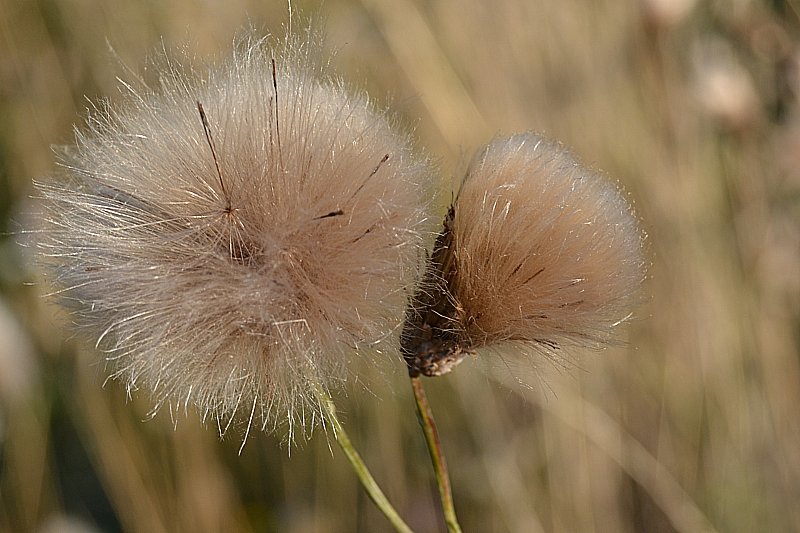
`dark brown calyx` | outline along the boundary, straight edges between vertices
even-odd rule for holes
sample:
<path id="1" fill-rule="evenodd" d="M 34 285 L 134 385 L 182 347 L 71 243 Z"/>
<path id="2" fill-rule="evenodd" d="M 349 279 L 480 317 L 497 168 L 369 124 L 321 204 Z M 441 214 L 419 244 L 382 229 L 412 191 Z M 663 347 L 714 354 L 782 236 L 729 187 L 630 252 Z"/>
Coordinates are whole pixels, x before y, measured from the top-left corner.
<path id="1" fill-rule="evenodd" d="M 453 342 L 442 339 L 432 339 L 417 343 L 413 352 L 405 353 L 406 361 L 409 367 L 409 373 L 413 378 L 421 374 L 430 377 L 440 376 L 448 373 L 454 369 L 465 357 L 471 353 L 457 342 Z"/>
<path id="2" fill-rule="evenodd" d="M 408 310 L 401 336 L 401 351 L 409 368 L 409 373 L 413 378 L 421 374 L 430 377 L 440 376 L 448 373 L 472 352 L 458 319 L 458 305 L 450 290 L 457 268 L 456 259 L 452 249 L 453 239 L 452 227 L 455 214 L 455 208 L 451 206 L 445 218 L 442 231 L 437 238 L 421 286 L 416 293 Z"/>

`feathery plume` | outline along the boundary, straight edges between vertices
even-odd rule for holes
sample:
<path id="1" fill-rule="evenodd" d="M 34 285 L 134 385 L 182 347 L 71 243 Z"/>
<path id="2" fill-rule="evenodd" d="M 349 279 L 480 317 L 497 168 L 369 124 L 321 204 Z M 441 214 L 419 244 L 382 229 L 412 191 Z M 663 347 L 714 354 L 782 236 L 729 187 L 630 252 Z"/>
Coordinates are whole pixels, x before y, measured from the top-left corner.
<path id="1" fill-rule="evenodd" d="M 564 148 L 531 132 L 493 141 L 474 158 L 436 242 L 422 288 L 417 293 L 400 340 L 411 375 L 443 375 L 477 349 L 511 342 L 523 348 L 532 346 L 552 355 L 564 344 L 582 345 L 608 342 L 616 325 L 630 317 L 631 300 L 645 274 L 641 250 L 643 238 L 631 209 L 621 192 L 611 183 L 580 165 Z"/>
<path id="2" fill-rule="evenodd" d="M 76 145 L 61 158 L 66 180 L 38 183 L 48 212 L 42 247 L 53 263 L 63 298 L 77 302 L 81 324 L 94 333 L 112 365 L 113 378 L 125 381 L 129 390 L 144 388 L 153 392 L 156 408 L 197 406 L 205 416 L 218 422 L 221 434 L 238 417 L 269 431 L 287 422 L 290 440 L 298 423 L 304 431 L 325 417 L 313 390 L 327 390 L 346 378 L 351 359 L 384 357 L 401 322 L 411 286 L 418 276 L 422 226 L 426 221 L 428 161 L 414 154 L 409 137 L 394 130 L 386 114 L 375 109 L 364 96 L 351 94 L 340 81 L 329 78 L 317 58 L 318 38 L 310 31 L 302 39 L 290 37 L 274 50 L 262 41 L 242 43 L 227 62 L 211 67 L 206 76 L 185 75 L 171 62 L 155 88 L 128 89 L 125 105 L 94 112 L 87 120 L 87 131 L 76 133 Z"/>

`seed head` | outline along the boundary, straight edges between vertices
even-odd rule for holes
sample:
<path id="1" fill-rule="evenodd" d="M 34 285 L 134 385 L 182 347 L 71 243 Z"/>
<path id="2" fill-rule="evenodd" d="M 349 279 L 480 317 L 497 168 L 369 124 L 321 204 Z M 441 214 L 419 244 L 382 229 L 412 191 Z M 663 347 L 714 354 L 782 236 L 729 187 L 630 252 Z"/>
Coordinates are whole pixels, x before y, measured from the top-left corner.
<path id="1" fill-rule="evenodd" d="M 64 297 L 78 304 L 80 323 L 94 333 L 112 365 L 113 377 L 124 381 L 130 390 L 141 387 L 153 392 L 156 407 L 195 405 L 223 431 L 238 414 L 267 430 L 288 421 L 290 437 L 296 422 L 313 427 L 321 412 L 313 390 L 326 389 L 347 378 L 351 361 L 390 353 L 411 285 L 416 280 L 430 169 L 426 160 L 415 155 L 408 137 L 395 131 L 388 117 L 326 74 L 315 57 L 318 46 L 313 35 L 303 40 L 290 38 L 275 50 L 262 42 L 246 42 L 226 61 L 201 76 L 183 74 L 173 62 L 162 74 L 157 88 L 130 89 L 124 104 L 94 112 L 61 161 L 66 179 L 38 184 L 49 213 L 42 248 L 51 259 Z"/>
<path id="2" fill-rule="evenodd" d="M 533 346 L 553 355 L 564 344 L 580 345 L 604 343 L 611 339 L 615 327 L 630 316 L 631 301 L 643 278 L 642 235 L 629 205 L 616 186 L 580 165 L 564 148 L 531 132 L 493 141 L 474 158 L 435 245 L 423 287 L 419 290 L 402 335 L 403 352 L 412 374 L 440 375 L 449 371 L 467 355 L 485 347 L 514 342 L 524 348 Z"/>

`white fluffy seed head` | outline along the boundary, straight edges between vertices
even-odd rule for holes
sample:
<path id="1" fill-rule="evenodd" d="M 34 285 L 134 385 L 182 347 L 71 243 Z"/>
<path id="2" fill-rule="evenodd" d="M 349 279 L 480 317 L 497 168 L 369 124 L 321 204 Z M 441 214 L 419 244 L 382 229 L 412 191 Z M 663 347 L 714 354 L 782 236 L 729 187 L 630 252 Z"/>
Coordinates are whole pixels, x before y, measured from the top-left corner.
<path id="1" fill-rule="evenodd" d="M 630 316 L 632 300 L 644 276 L 641 233 L 631 207 L 615 185 L 581 165 L 561 145 L 529 133 L 493 141 L 472 162 L 457 199 L 453 224 L 453 247 L 457 265 L 451 286 L 464 336 L 473 348 L 508 341 L 523 341 L 555 346 L 565 343 L 583 344 L 610 340 L 615 326 Z"/>
<path id="2" fill-rule="evenodd" d="M 599 345 L 611 340 L 616 326 L 630 317 L 632 304 L 645 273 L 642 251 L 643 237 L 628 201 L 611 182 L 581 166 L 564 148 L 531 132 L 493 141 L 474 158 L 435 245 L 422 287 L 418 290 L 402 334 L 402 349 L 411 373 L 435 376 L 447 373 L 467 356 L 484 347 L 499 348 L 510 342 L 522 353 L 530 348 L 564 361 L 556 352 L 563 345 Z"/>
<path id="3" fill-rule="evenodd" d="M 414 154 L 408 137 L 395 131 L 385 115 L 329 77 L 316 59 L 316 39 L 288 39 L 274 50 L 262 42 L 246 42 L 230 58 L 201 77 L 185 75 L 172 63 L 161 75 L 157 89 L 130 90 L 126 103 L 90 115 L 86 132 L 77 133 L 77 145 L 62 157 L 66 180 L 38 184 L 49 213 L 42 246 L 53 265 L 64 296 L 77 302 L 83 324 L 95 333 L 113 365 L 113 377 L 154 392 L 156 407 L 194 405 L 223 428 L 238 415 L 269 430 L 288 421 L 290 439 L 295 424 L 313 427 L 321 415 L 313 387 L 329 388 L 347 377 L 351 359 L 391 353 L 411 285 L 417 278 L 430 168 L 426 160 Z"/>

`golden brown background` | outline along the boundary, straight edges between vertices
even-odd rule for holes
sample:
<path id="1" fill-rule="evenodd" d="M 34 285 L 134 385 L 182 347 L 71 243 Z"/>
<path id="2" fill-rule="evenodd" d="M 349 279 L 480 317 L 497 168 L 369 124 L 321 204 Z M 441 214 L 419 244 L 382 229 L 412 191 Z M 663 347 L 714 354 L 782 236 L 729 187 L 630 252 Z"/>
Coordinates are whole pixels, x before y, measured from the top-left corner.
<path id="1" fill-rule="evenodd" d="M 439 162 L 445 192 L 476 148 L 495 136 L 534 128 L 566 142 L 581 158 L 621 181 L 633 199 L 647 231 L 652 266 L 645 290 L 648 299 L 626 331 L 627 345 L 599 353 L 575 354 L 575 369 L 523 376 L 534 388 L 500 386 L 468 363 L 427 385 L 453 475 L 456 505 L 465 531 L 578 532 L 796 531 L 800 526 L 800 119 L 800 1 L 634 1 L 328 0 L 321 6 L 295 1 L 294 10 L 323 23 L 337 72 L 400 115 Z M 119 99 L 117 76 L 126 77 L 124 65 L 140 72 L 155 49 L 190 43 L 199 59 L 226 53 L 243 26 L 281 35 L 289 17 L 286 3 L 260 1 L 0 0 L 0 449 L 0 531 L 273 531 L 304 532 L 387 531 L 389 526 L 364 495 L 339 449 L 320 432 L 309 444 L 287 448 L 277 436 L 252 435 L 240 457 L 237 431 L 222 440 L 191 413 L 174 427 L 168 411 L 143 422 L 150 404 L 144 391 L 127 401 L 121 384 L 106 383 L 102 360 L 63 328 L 68 319 L 47 302 L 22 230 L 31 224 L 33 180 L 55 171 L 51 145 L 68 144 L 90 101 Z M 402 515 L 419 531 L 442 530 L 428 458 L 399 361 L 376 391 L 353 386 L 337 400 L 351 436 Z"/>

